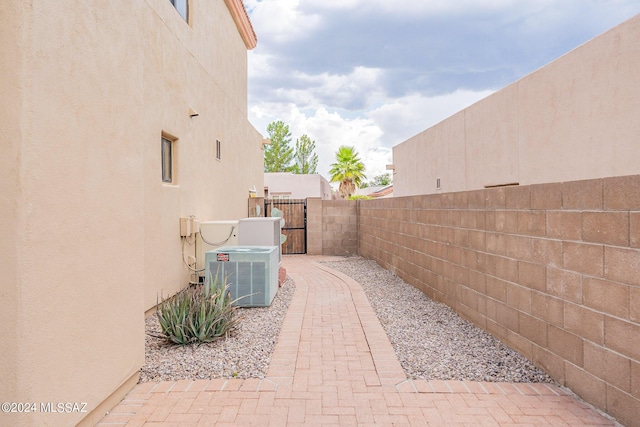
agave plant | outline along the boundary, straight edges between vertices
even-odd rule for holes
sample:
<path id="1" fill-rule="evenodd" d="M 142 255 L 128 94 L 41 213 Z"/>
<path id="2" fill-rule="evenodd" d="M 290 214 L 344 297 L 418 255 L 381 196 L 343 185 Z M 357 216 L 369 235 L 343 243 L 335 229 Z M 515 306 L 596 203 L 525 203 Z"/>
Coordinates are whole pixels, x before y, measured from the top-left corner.
<path id="1" fill-rule="evenodd" d="M 163 300 L 158 306 L 157 315 L 162 331 L 169 341 L 181 345 L 210 342 L 225 336 L 233 329 L 237 322 L 235 311 L 226 280 L 221 283 L 211 278 L 207 284 L 200 286 L 187 288 L 170 298 Z"/>

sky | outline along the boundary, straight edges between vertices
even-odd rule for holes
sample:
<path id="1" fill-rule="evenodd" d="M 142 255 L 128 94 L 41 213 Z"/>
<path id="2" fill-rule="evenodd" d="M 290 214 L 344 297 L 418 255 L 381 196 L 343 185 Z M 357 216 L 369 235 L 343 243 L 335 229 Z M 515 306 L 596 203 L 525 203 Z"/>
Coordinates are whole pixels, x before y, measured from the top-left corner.
<path id="1" fill-rule="evenodd" d="M 340 145 L 354 146 L 366 168 L 367 181 L 387 172 L 386 165 L 392 163 L 392 147 L 534 71 L 640 12 L 640 1 L 633 0 L 243 0 L 258 38 L 258 46 L 248 54 L 249 121 L 266 137 L 268 123 L 279 119 L 288 125 L 292 134 L 292 146 L 304 133 L 314 140 L 319 158 L 318 173 L 330 180 L 329 170 Z"/>

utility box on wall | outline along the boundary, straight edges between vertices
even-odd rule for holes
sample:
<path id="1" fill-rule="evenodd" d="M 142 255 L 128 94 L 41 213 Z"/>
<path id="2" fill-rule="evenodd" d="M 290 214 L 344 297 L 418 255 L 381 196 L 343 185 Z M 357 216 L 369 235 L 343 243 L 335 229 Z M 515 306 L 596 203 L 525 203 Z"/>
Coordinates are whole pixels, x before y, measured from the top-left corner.
<path id="1" fill-rule="evenodd" d="M 219 283 L 223 283 L 226 278 L 232 300 L 240 299 L 233 305 L 242 307 L 269 306 L 272 302 L 278 290 L 278 248 L 274 246 L 238 246 L 234 247 L 221 247 L 206 253 L 206 263 L 207 285 L 213 277 Z"/>

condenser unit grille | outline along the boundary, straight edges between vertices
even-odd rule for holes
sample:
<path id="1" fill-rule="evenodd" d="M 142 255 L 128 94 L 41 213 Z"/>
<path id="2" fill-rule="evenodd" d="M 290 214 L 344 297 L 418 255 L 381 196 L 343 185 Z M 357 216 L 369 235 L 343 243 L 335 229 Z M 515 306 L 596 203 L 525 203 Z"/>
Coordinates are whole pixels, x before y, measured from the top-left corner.
<path id="1" fill-rule="evenodd" d="M 276 247 L 265 248 L 261 247 L 248 248 L 236 247 L 218 248 L 206 253 L 206 261 L 207 279 L 214 276 L 220 284 L 226 279 L 232 299 L 237 301 L 234 305 L 241 306 L 266 306 L 270 305 L 278 289 L 278 265 Z"/>

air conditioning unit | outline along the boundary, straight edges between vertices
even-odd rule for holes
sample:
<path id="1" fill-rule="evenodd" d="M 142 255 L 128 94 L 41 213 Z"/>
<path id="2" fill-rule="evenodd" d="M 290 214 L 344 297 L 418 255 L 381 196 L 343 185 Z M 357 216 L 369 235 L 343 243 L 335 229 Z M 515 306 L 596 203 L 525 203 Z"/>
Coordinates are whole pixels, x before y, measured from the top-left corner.
<path id="1" fill-rule="evenodd" d="M 238 220 L 227 220 L 225 221 L 208 221 L 200 222 L 200 231 L 196 235 L 196 266 L 203 271 L 198 274 L 202 277 L 205 277 L 205 253 L 222 246 L 238 246 Z"/>
<path id="2" fill-rule="evenodd" d="M 278 262 L 281 262 L 281 218 L 273 217 L 253 217 L 249 218 L 240 219 L 238 223 L 239 229 L 238 245 L 242 246 L 276 246 L 278 250 Z"/>
<path id="3" fill-rule="evenodd" d="M 241 246 L 229 247 L 219 247 L 206 253 L 206 284 L 214 277 L 221 284 L 226 277 L 232 300 L 240 299 L 234 305 L 242 307 L 270 306 L 278 290 L 278 247 L 272 246 L 265 247 L 257 246 Z"/>

